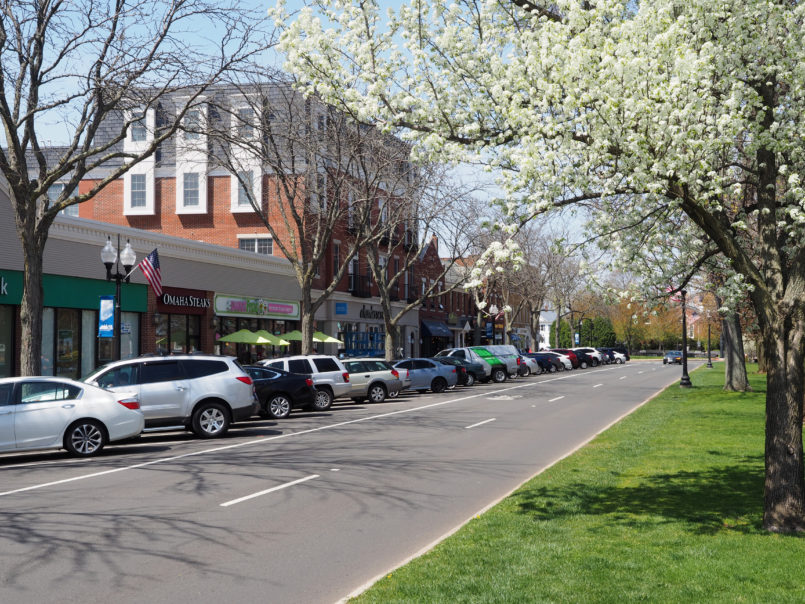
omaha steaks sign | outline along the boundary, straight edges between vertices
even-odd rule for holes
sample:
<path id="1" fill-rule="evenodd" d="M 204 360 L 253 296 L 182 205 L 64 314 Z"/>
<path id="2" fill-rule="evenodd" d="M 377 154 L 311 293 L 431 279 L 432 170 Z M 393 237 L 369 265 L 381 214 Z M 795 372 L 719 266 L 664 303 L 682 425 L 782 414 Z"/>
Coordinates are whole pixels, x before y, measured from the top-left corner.
<path id="1" fill-rule="evenodd" d="M 160 301 L 163 305 L 196 308 L 208 308 L 212 305 L 209 299 L 191 295 L 176 295 L 164 292 L 160 299 Z"/>

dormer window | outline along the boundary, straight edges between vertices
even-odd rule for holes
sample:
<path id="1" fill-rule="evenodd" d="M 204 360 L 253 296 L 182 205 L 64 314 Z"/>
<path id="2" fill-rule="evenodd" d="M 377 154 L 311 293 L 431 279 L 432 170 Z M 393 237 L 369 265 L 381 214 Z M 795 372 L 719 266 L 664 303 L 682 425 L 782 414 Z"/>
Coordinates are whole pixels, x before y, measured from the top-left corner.
<path id="1" fill-rule="evenodd" d="M 253 113 L 250 107 L 245 107 L 237 109 L 236 120 L 236 130 L 238 138 L 243 139 L 248 139 L 252 137 L 254 133 L 254 128 L 252 124 L 252 119 Z"/>
<path id="2" fill-rule="evenodd" d="M 132 142 L 142 142 L 147 140 L 147 136 L 146 121 L 144 112 L 140 111 L 132 113 L 132 121 L 130 125 L 130 136 Z"/>
<path id="3" fill-rule="evenodd" d="M 184 121 L 185 137 L 188 140 L 195 140 L 199 139 L 201 126 L 201 115 L 199 110 L 189 110 L 185 115 Z"/>

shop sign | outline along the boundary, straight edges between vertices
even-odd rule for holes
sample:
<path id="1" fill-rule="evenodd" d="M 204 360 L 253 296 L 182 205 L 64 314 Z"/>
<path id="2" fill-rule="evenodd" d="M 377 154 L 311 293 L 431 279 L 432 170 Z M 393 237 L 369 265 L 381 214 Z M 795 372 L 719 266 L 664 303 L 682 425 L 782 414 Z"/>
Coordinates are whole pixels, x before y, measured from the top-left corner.
<path id="1" fill-rule="evenodd" d="M 176 295 L 166 292 L 161 296 L 160 301 L 163 305 L 170 306 L 197 308 L 205 309 L 210 307 L 210 301 L 209 299 L 192 295 Z"/>
<path id="2" fill-rule="evenodd" d="M 348 314 L 348 304 L 345 302 L 336 302 L 335 305 L 335 314 L 338 315 L 344 315 Z"/>
<path id="3" fill-rule="evenodd" d="M 0 275 L 0 295 L 5 296 L 9 295 L 8 294 L 8 284 L 4 277 Z"/>
<path id="4" fill-rule="evenodd" d="M 226 316 L 234 316 L 258 318 L 274 318 L 290 320 L 299 319 L 299 306 L 298 302 L 272 300 L 261 298 L 250 298 L 230 295 L 216 294 L 214 298 L 214 310 L 217 315 Z"/>
<path id="5" fill-rule="evenodd" d="M 361 308 L 359 314 L 360 318 L 380 320 L 383 320 L 384 316 L 381 310 L 375 310 L 371 308 L 366 308 L 365 306 Z"/>

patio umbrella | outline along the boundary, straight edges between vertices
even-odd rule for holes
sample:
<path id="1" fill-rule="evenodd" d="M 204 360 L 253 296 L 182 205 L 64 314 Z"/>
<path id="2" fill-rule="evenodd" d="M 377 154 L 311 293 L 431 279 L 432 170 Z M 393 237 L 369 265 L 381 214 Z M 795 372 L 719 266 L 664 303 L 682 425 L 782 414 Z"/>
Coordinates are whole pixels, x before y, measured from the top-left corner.
<path id="1" fill-rule="evenodd" d="M 247 329 L 242 329 L 238 331 L 218 339 L 219 342 L 254 344 L 264 345 L 273 343 L 271 341 Z"/>
<path id="2" fill-rule="evenodd" d="M 320 331 L 316 331 L 313 335 L 313 340 L 317 342 L 324 343 L 330 343 L 343 344 L 343 342 L 339 340 Z"/>
<path id="3" fill-rule="evenodd" d="M 277 336 L 276 336 L 265 330 L 257 330 L 256 334 L 267 340 L 270 345 L 277 346 L 286 346 L 290 345 L 290 342 Z"/>
<path id="4" fill-rule="evenodd" d="M 285 340 L 292 341 L 290 340 L 298 341 L 302 341 L 302 335 L 301 331 L 297 330 L 293 330 L 280 336 L 279 337 Z"/>
<path id="5" fill-rule="evenodd" d="M 242 329 L 238 331 L 230 334 L 229 334 L 218 339 L 219 342 L 240 343 L 250 343 L 254 339 L 255 335 L 254 333 L 247 329 Z"/>

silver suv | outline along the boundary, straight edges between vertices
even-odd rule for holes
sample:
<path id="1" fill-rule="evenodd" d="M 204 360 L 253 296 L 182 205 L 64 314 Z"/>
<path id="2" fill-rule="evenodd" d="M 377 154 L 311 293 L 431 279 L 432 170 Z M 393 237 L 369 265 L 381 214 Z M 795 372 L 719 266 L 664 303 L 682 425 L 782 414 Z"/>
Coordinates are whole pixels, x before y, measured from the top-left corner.
<path id="1" fill-rule="evenodd" d="M 316 396 L 311 409 L 317 411 L 325 411 L 330 408 L 334 399 L 350 396 L 351 388 L 349 373 L 339 359 L 330 355 L 297 355 L 278 359 L 262 360 L 257 363 L 265 366 L 277 368 L 293 373 L 310 375 L 316 389 Z"/>
<path id="2" fill-rule="evenodd" d="M 96 370 L 82 381 L 115 392 L 135 393 L 145 418 L 145 429 L 183 426 L 203 438 L 223 437 L 232 423 L 245 420 L 258 413 L 259 405 L 252 380 L 232 356 L 194 355 L 149 356 L 110 363 Z"/>
<path id="3" fill-rule="evenodd" d="M 365 359 L 352 359 L 344 360 L 343 363 L 350 374 L 351 391 L 350 396 L 354 402 L 360 403 L 367 398 L 373 403 L 383 402 L 387 397 L 394 398 L 404 388 L 398 370 L 384 360 L 369 358 Z"/>

